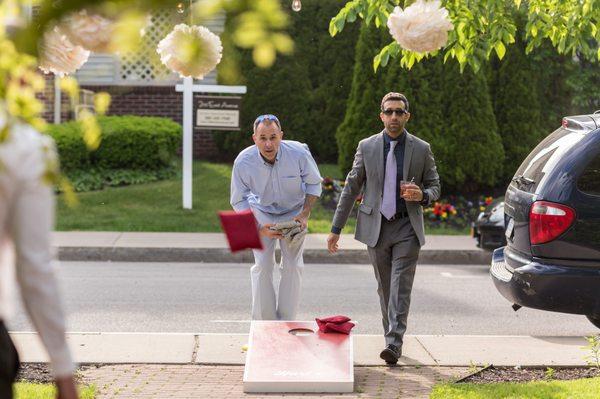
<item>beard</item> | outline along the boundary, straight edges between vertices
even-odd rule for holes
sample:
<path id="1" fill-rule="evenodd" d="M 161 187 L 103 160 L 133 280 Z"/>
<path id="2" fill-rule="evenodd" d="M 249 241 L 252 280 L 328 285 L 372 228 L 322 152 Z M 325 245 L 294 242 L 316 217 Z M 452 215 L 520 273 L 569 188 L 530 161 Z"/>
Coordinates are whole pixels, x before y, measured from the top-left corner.
<path id="1" fill-rule="evenodd" d="M 404 126 L 402 123 L 394 124 L 389 123 L 386 127 L 387 131 L 391 133 L 398 133 L 402 131 L 404 127 Z"/>

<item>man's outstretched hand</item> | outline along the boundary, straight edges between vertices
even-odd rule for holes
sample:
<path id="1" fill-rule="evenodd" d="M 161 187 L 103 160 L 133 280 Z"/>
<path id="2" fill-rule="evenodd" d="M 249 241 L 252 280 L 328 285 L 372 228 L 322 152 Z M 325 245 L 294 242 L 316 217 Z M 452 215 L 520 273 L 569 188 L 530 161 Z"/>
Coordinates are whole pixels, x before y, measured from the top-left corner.
<path id="1" fill-rule="evenodd" d="M 327 239 L 327 243 L 328 251 L 332 254 L 337 252 L 339 247 L 338 243 L 340 236 L 339 234 L 330 233 Z"/>

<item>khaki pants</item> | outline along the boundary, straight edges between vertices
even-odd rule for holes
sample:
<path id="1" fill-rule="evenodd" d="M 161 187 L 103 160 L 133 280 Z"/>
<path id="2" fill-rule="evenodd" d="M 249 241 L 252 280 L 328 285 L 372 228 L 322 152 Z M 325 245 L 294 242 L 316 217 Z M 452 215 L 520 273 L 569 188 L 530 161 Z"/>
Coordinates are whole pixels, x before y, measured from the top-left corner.
<path id="1" fill-rule="evenodd" d="M 253 250 L 255 262 L 251 269 L 252 295 L 252 320 L 294 320 L 298 310 L 300 299 L 302 276 L 304 265 L 303 257 L 304 239 L 292 246 L 284 239 L 273 239 L 262 237 L 263 250 Z M 275 223 L 292 220 L 302 209 L 293 210 L 284 215 L 272 215 L 253 209 L 254 214 L 260 224 Z M 274 284 L 275 254 L 276 244 L 279 240 L 281 251 L 281 262 L 279 266 L 281 278 L 277 289 Z"/>
<path id="2" fill-rule="evenodd" d="M 19 358 L 15 347 L 2 321 L 0 321 L 0 398 L 5 399 L 13 399 L 13 393 L 12 386 L 16 378 L 19 367 Z"/>

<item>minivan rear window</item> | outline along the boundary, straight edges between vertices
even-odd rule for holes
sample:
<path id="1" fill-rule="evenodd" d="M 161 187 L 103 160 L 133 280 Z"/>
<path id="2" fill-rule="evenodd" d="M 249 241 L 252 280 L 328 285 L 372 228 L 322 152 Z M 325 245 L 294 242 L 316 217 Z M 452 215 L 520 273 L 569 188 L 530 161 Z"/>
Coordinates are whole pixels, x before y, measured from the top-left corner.
<path id="1" fill-rule="evenodd" d="M 565 129 L 561 127 L 549 135 L 539 144 L 534 149 L 523 162 L 515 174 L 515 178 L 525 178 L 520 182 L 515 183 L 520 190 L 533 193 L 544 181 L 545 176 L 550 172 L 563 155 L 585 136 L 585 133 Z"/>
<path id="2" fill-rule="evenodd" d="M 577 182 L 577 186 L 579 190 L 587 194 L 593 195 L 600 196 L 600 156 L 596 156 L 586 167 L 584 171 Z"/>

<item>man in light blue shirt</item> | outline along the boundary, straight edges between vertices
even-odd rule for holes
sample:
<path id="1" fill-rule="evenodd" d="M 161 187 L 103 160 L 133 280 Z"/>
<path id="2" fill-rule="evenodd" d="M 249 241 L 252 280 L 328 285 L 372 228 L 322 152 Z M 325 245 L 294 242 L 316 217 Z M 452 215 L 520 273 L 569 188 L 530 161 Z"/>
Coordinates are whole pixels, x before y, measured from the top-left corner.
<path id="1" fill-rule="evenodd" d="M 288 140 L 282 140 L 283 134 L 280 121 L 273 115 L 262 115 L 255 120 L 253 138 L 255 145 L 246 148 L 239 154 L 234 163 L 231 184 L 231 205 L 237 212 L 251 208 L 258 222 L 264 250 L 254 250 L 255 264 L 251 269 L 252 293 L 252 318 L 256 320 L 293 320 L 296 315 L 300 297 L 301 280 L 304 263 L 302 254 L 304 245 L 304 238 L 290 242 L 284 239 L 280 232 L 272 229 L 275 224 L 294 220 L 299 222 L 302 230 L 306 229 L 312 207 L 321 194 L 321 177 L 317 166 L 306 144 Z M 275 245 L 278 240 L 281 248 L 281 278 L 277 296 L 273 282 L 273 273 L 275 262 Z"/>

